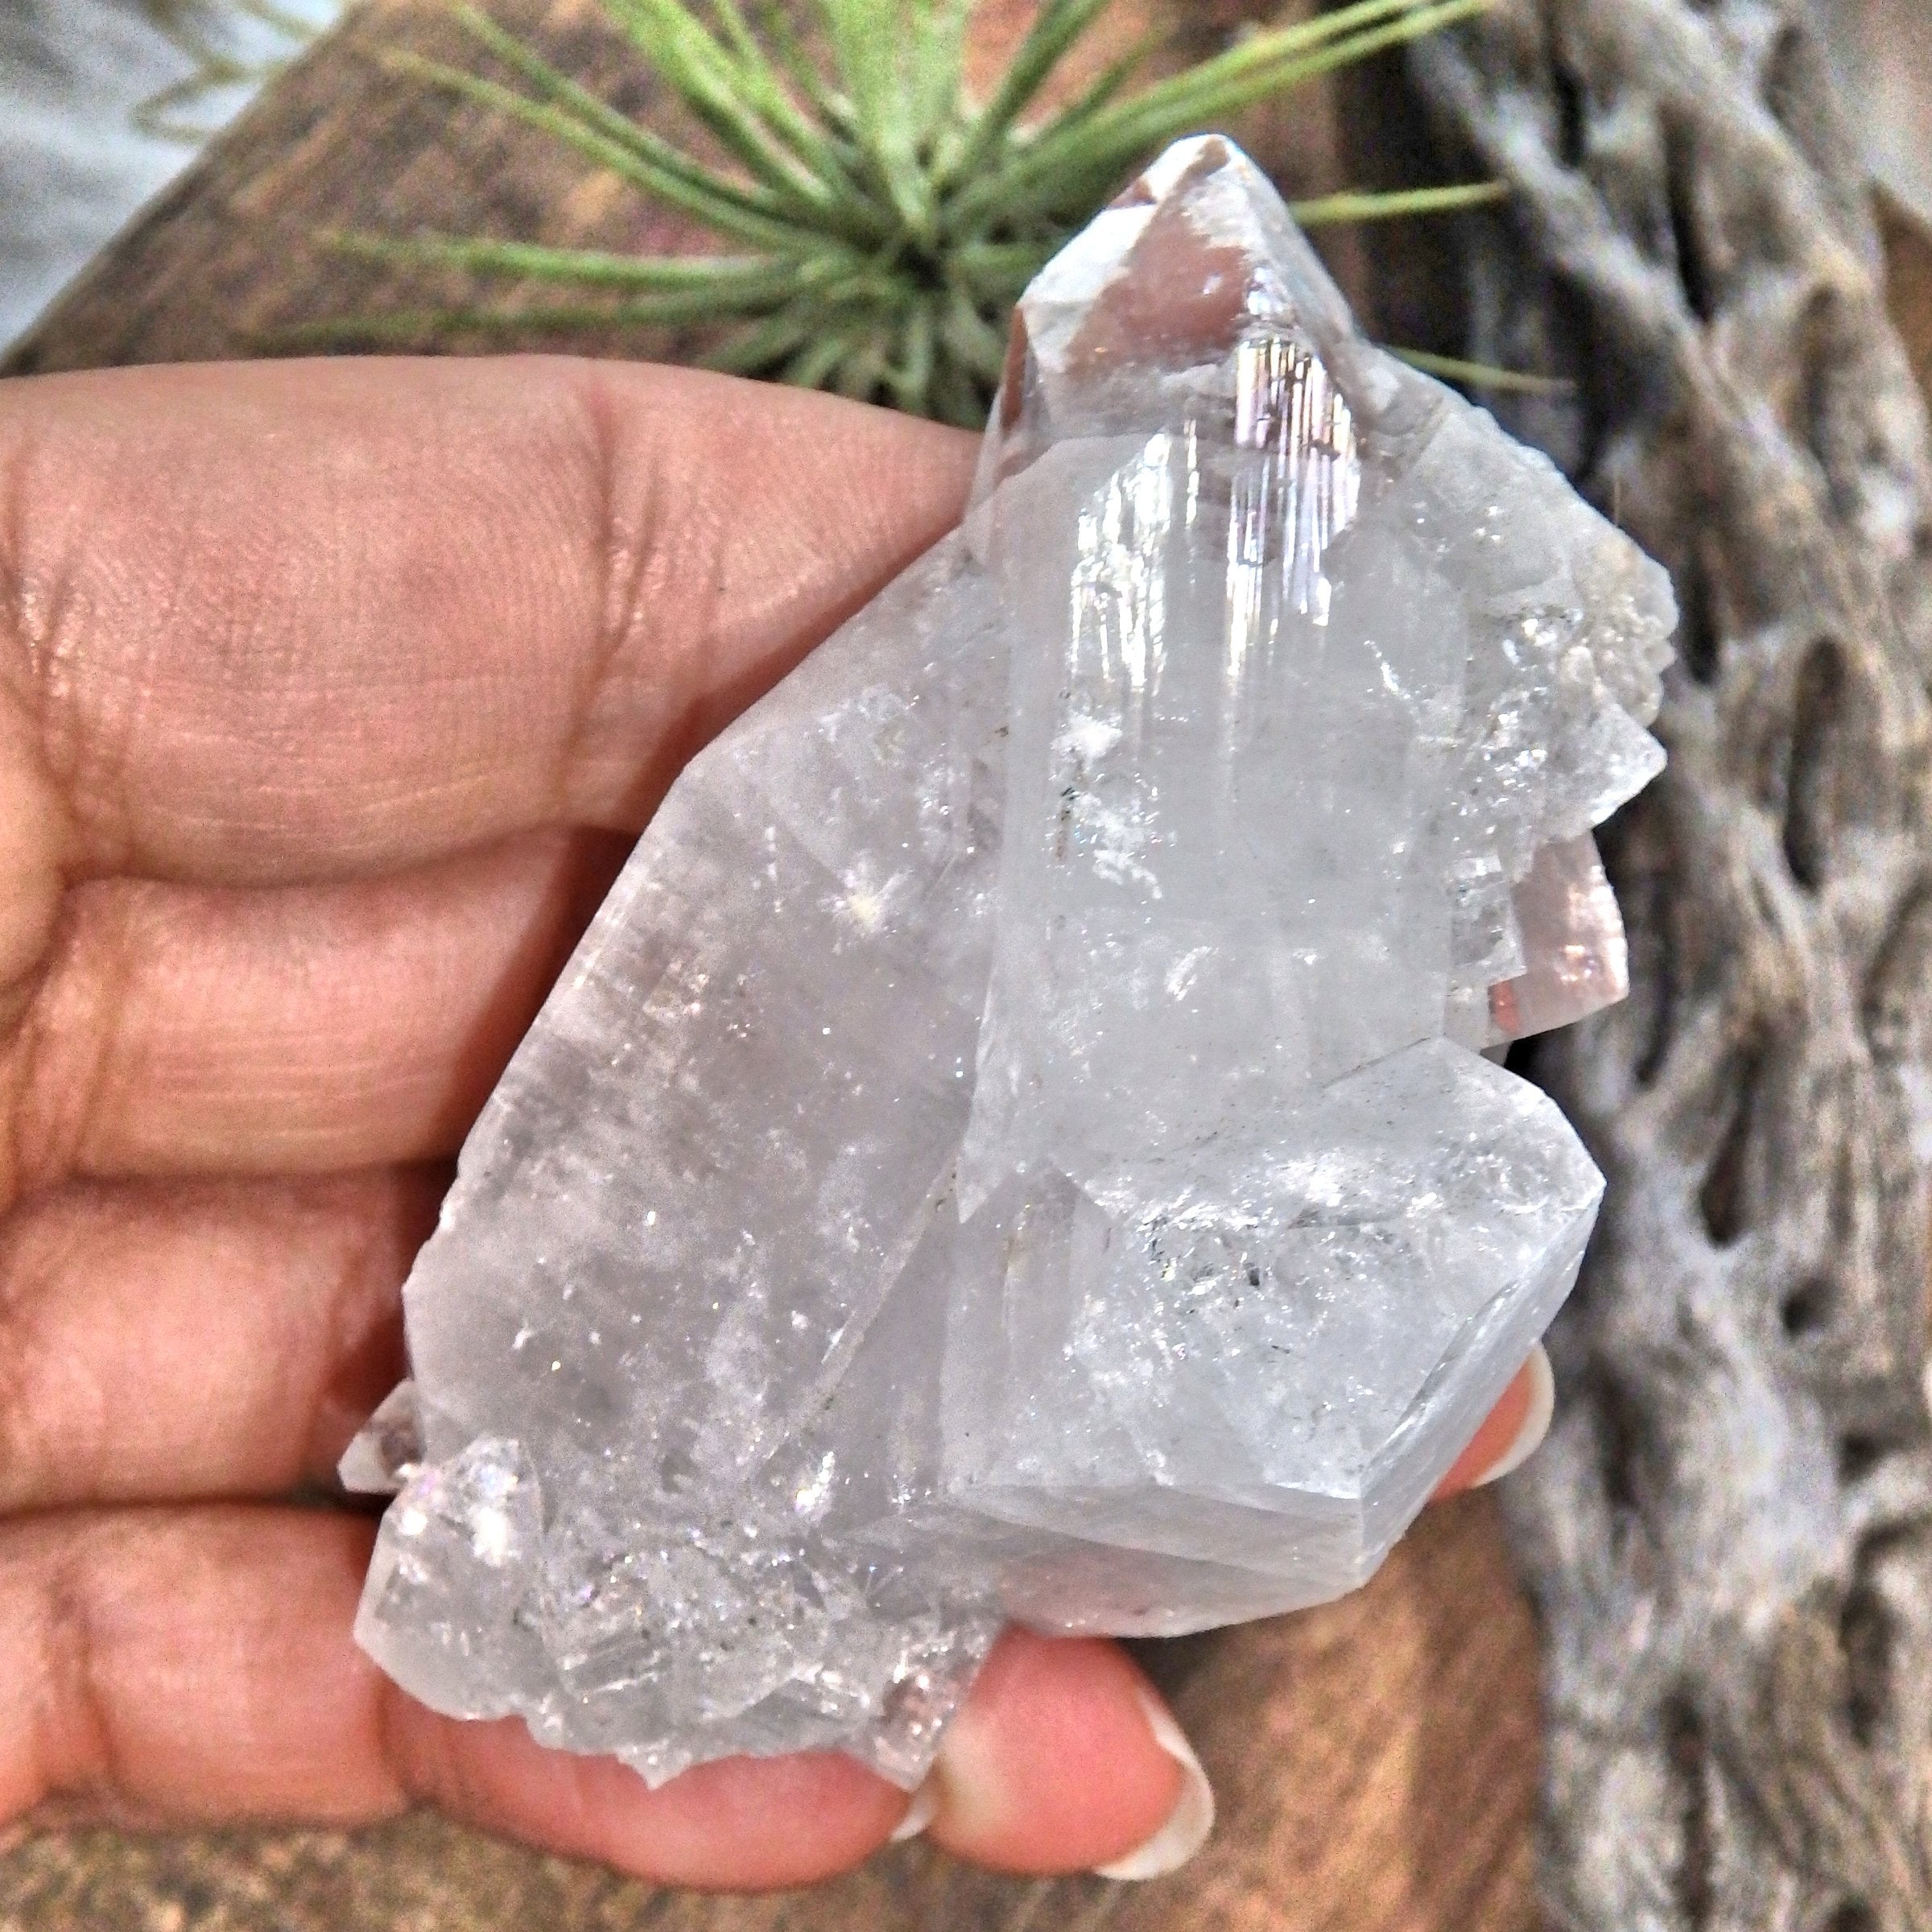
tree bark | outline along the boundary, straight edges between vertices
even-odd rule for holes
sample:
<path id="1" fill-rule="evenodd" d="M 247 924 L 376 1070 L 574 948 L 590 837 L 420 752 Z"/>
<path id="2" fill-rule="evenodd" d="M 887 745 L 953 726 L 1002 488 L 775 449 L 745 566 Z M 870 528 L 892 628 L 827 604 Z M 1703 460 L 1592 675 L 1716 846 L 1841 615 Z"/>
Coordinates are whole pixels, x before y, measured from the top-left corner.
<path id="1" fill-rule="evenodd" d="M 1633 995 L 1624 1008 L 1543 1043 L 1529 1061 L 1580 1127 L 1609 1177 L 1608 1195 L 1583 1284 L 1553 1337 L 1560 1400 L 1552 1439 L 1507 1497 L 1511 1534 L 1544 1618 L 1547 1719 L 1542 1873 L 1552 1915 L 1567 1926 L 1897 1932 L 1932 1926 L 1932 1440 L 1926 1412 L 1927 1164 L 1932 1139 L 1932 825 L 1926 818 L 1932 658 L 1932 460 L 1922 397 L 1885 308 L 1879 233 L 1802 0 L 1507 0 L 1477 31 L 1419 49 L 1412 68 L 1453 134 L 1515 191 L 1510 212 L 1468 258 L 1475 353 L 1573 377 L 1573 396 L 1509 412 L 1674 572 L 1685 617 L 1660 728 L 1670 767 L 1615 825 L 1607 855 L 1631 931 Z"/>

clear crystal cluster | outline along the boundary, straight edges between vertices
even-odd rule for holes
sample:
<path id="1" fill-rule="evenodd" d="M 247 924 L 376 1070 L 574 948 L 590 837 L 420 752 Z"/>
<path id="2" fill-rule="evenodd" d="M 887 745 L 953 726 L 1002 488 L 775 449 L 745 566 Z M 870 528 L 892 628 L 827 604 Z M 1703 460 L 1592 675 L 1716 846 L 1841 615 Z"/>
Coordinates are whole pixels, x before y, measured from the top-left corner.
<path id="1" fill-rule="evenodd" d="M 1022 302 L 968 519 L 693 762 L 656 818 L 481 1116 L 406 1294 L 412 1372 L 345 1459 L 352 1487 L 393 1489 L 357 1624 L 361 1642 L 411 1693 L 447 1713 L 522 1715 L 545 1743 L 619 1756 L 654 1782 L 716 1756 L 837 1746 L 910 1785 L 1004 1619 L 1055 1631 L 1171 1633 L 1306 1606 L 1364 1581 L 1424 1502 L 1570 1288 L 1601 1179 L 1553 1104 L 1481 1051 L 1585 1014 L 1624 990 L 1623 936 L 1590 829 L 1660 768 L 1649 733 L 1674 614 L 1664 575 L 1485 415 L 1365 341 L 1274 191 L 1237 149 L 1212 136 L 1174 147 L 1042 272 Z"/>

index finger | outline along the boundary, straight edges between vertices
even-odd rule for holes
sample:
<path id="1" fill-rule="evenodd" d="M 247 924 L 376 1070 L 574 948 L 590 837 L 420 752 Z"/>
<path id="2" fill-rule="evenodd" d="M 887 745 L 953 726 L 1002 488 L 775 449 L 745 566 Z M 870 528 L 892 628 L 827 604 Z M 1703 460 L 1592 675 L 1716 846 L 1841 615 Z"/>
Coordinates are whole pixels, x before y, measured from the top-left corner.
<path id="1" fill-rule="evenodd" d="M 533 826 L 568 822 L 635 830 L 694 745 L 778 676 L 958 517 L 972 452 L 957 433 L 823 397 L 676 369 L 533 357 L 471 361 L 382 359 L 151 369 L 33 379 L 0 386 L 0 763 L 29 758 L 58 818 L 63 868 L 227 883 L 305 881 L 386 870 Z"/>

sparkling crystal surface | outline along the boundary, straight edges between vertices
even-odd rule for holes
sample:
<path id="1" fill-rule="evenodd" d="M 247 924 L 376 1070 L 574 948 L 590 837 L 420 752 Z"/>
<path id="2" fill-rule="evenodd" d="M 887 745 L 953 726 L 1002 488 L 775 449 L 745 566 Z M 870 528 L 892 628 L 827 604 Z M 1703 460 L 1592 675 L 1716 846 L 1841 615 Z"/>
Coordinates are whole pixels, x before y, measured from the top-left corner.
<path id="1" fill-rule="evenodd" d="M 1236 149 L 1212 136 L 1173 148 L 1042 272 L 1022 301 L 968 518 L 694 761 L 673 790 L 481 1116 L 406 1294 L 412 1375 L 345 1460 L 355 1487 L 401 1486 L 385 1518 L 357 1628 L 362 1644 L 415 1695 L 455 1715 L 521 1714 L 545 1742 L 619 1755 L 654 1781 L 716 1756 L 836 1745 L 912 1784 L 1003 1619 L 1061 1631 L 1170 1633 L 1310 1604 L 1364 1581 L 1424 1502 L 1572 1284 L 1602 1183 L 1553 1104 L 1479 1050 L 1587 1013 L 1624 992 L 1623 936 L 1589 831 L 1662 765 L 1648 732 L 1674 615 L 1664 574 L 1481 413 L 1365 341 L 1274 192 Z"/>

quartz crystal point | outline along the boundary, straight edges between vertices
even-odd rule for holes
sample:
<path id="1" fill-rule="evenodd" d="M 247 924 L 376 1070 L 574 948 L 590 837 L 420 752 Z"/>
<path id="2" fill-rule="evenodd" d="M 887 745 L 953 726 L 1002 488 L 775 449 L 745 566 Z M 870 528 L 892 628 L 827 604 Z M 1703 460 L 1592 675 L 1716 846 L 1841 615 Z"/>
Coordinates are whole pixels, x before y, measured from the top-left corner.
<path id="1" fill-rule="evenodd" d="M 484 1111 L 405 1296 L 412 1375 L 345 1462 L 357 1487 L 402 1485 L 384 1520 L 357 1625 L 361 1643 L 416 1697 L 454 1715 L 521 1714 L 544 1742 L 621 1757 L 654 1781 L 718 1755 L 836 1746 L 910 1785 L 1002 1619 L 1056 1631 L 1173 1633 L 1310 1604 L 1363 1582 L 1424 1502 L 1573 1282 L 1602 1183 L 1553 1104 L 1480 1050 L 1585 1014 L 1624 991 L 1622 934 L 1589 830 L 1660 767 L 1649 720 L 1673 617 L 1665 575 L 1483 414 L 1366 342 L 1271 188 L 1237 150 L 1212 136 L 1176 146 L 1044 270 L 1022 299 L 968 520 L 696 759 L 673 790 Z"/>

